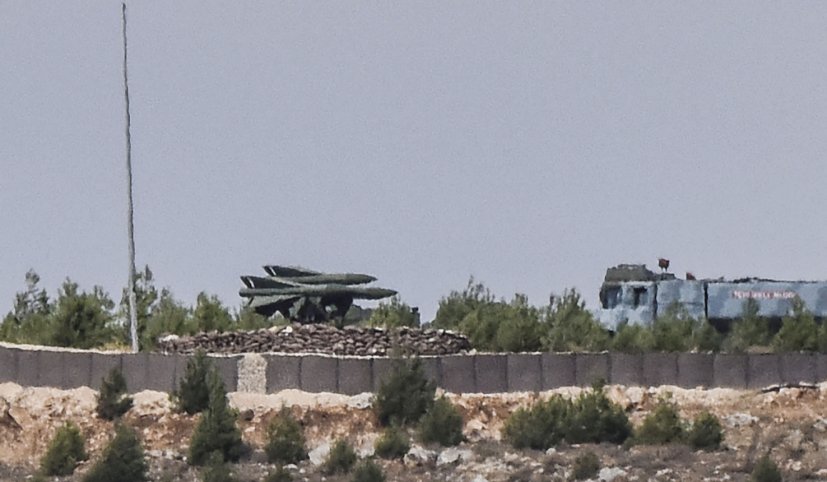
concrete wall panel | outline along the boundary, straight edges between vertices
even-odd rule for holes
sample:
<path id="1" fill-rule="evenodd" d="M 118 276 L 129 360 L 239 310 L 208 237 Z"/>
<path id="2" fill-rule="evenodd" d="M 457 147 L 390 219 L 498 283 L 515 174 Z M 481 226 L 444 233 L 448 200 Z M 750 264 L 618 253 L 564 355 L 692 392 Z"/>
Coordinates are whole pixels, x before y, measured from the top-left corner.
<path id="1" fill-rule="evenodd" d="M 146 382 L 146 389 L 165 392 L 170 392 L 176 389 L 177 381 L 177 366 L 176 355 L 165 355 L 157 353 L 149 353 L 147 359 L 147 371 L 149 375 Z"/>
<path id="2" fill-rule="evenodd" d="M 127 384 L 127 388 L 130 393 L 136 393 L 147 389 L 150 377 L 156 374 L 150 374 L 148 367 L 148 361 L 149 353 L 127 353 L 122 355 L 122 372 Z"/>
<path id="3" fill-rule="evenodd" d="M 63 384 L 64 388 L 75 388 L 83 386 L 91 386 L 92 357 L 92 353 L 66 353 L 65 359 L 66 369 L 66 377 Z"/>
<path id="4" fill-rule="evenodd" d="M 122 354 L 111 354 L 91 353 L 90 387 L 96 390 L 100 390 L 102 379 L 108 376 L 110 372 L 113 368 L 117 368 L 122 369 Z M 128 389 L 133 390 L 129 380 L 127 378 L 127 383 Z"/>
<path id="5" fill-rule="evenodd" d="M 643 372 L 645 384 L 649 386 L 677 385 L 678 379 L 678 371 L 677 354 L 673 353 L 647 353 L 643 355 Z"/>
<path id="6" fill-rule="evenodd" d="M 17 367 L 17 350 L 3 347 L 0 347 L 0 383 L 5 382 L 15 382 L 18 380 Z"/>
<path id="7" fill-rule="evenodd" d="M 374 392 L 378 390 L 382 381 L 386 379 L 392 371 L 394 359 L 387 357 L 377 357 L 372 359 L 373 387 Z M 423 372 L 426 378 L 430 380 L 437 386 L 442 386 L 440 373 L 442 369 L 440 365 L 441 361 L 440 357 L 421 357 L 419 359 L 422 365 Z"/>
<path id="8" fill-rule="evenodd" d="M 677 358 L 678 370 L 678 378 L 677 385 L 684 388 L 709 387 L 713 386 L 714 378 L 714 361 L 715 357 L 713 354 L 693 353 L 680 353 Z"/>
<path id="9" fill-rule="evenodd" d="M 827 355 L 823 354 L 816 354 L 816 382 L 819 383 L 827 381 Z"/>
<path id="10" fill-rule="evenodd" d="M 748 363 L 746 355 L 723 354 L 719 354 L 715 356 L 713 364 L 713 383 L 715 387 L 743 388 L 747 388 L 747 381 Z"/>
<path id="11" fill-rule="evenodd" d="M 434 386 L 441 386 L 441 357 L 422 357 L 420 359 L 422 364 L 424 375 L 436 385 Z"/>
<path id="12" fill-rule="evenodd" d="M 241 356 L 233 356 L 231 357 L 209 357 L 217 371 L 219 376 L 224 383 L 227 392 L 233 392 L 237 390 L 238 382 L 238 364 Z"/>
<path id="13" fill-rule="evenodd" d="M 508 385 L 507 390 L 511 392 L 524 391 L 538 391 L 542 390 L 542 357 L 538 354 L 509 354 L 507 357 L 507 375 Z"/>
<path id="14" fill-rule="evenodd" d="M 351 395 L 367 392 L 371 392 L 373 387 L 372 380 L 372 360 L 368 358 L 341 358 L 338 363 L 339 376 L 338 381 L 338 392 L 341 393 Z"/>
<path id="15" fill-rule="evenodd" d="M 608 383 L 610 374 L 609 363 L 609 355 L 606 353 L 594 354 L 596 353 L 579 353 L 575 355 L 575 377 L 577 386 L 587 387 L 592 385 L 600 379 Z"/>
<path id="16" fill-rule="evenodd" d="M 610 353 L 610 375 L 609 379 L 610 383 L 631 386 L 642 386 L 644 383 L 643 368 L 643 356 L 637 354 L 615 353 Z"/>
<path id="17" fill-rule="evenodd" d="M 280 355 L 264 355 L 267 361 L 266 374 L 266 393 L 273 393 L 288 389 L 300 389 L 301 357 Z"/>
<path id="18" fill-rule="evenodd" d="M 69 362 L 65 352 L 53 351 L 48 351 L 44 350 L 39 352 L 37 360 L 38 366 L 38 385 L 41 386 L 57 388 L 66 388 L 65 383 L 67 372 L 66 362 Z M 78 353 L 71 353 L 71 355 L 81 355 Z"/>
<path id="19" fill-rule="evenodd" d="M 29 350 L 17 350 L 17 383 L 23 386 L 40 386 L 39 375 L 40 366 L 39 357 L 41 352 Z"/>
<path id="20" fill-rule="evenodd" d="M 508 391 L 508 355 L 490 354 L 483 355 L 476 355 L 474 364 L 476 380 L 476 391 L 482 393 L 502 393 Z"/>
<path id="21" fill-rule="evenodd" d="M 541 356 L 542 389 L 546 390 L 576 385 L 576 379 L 575 375 L 576 369 L 575 354 L 568 354 L 546 353 Z"/>
<path id="22" fill-rule="evenodd" d="M 447 356 L 443 357 L 441 362 L 442 370 L 442 388 L 449 392 L 456 393 L 475 393 L 479 391 L 476 386 L 475 373 L 475 356 L 467 356 L 460 355 L 456 356 Z"/>
<path id="23" fill-rule="evenodd" d="M 780 366 L 780 356 L 773 354 L 756 354 L 748 356 L 748 371 L 747 384 L 748 388 L 761 388 L 781 383 Z"/>
<path id="24" fill-rule="evenodd" d="M 806 353 L 787 353 L 780 356 L 780 369 L 781 381 L 784 383 L 815 383 L 817 379 L 817 361 L 815 355 Z"/>
<path id="25" fill-rule="evenodd" d="M 336 392 L 338 389 L 337 385 L 338 371 L 338 358 L 311 355 L 302 358 L 300 376 L 300 384 L 302 390 L 315 393 L 322 392 Z"/>

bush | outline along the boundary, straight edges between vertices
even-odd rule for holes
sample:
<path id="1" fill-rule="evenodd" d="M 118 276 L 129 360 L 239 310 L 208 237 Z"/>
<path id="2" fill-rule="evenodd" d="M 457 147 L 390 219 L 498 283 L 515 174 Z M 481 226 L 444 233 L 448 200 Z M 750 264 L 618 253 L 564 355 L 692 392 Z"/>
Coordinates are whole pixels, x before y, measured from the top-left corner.
<path id="1" fill-rule="evenodd" d="M 750 481 L 753 482 L 782 482 L 782 476 L 776 464 L 770 459 L 768 455 L 764 455 L 755 465 L 751 474 Z"/>
<path id="2" fill-rule="evenodd" d="M 352 480 L 354 482 L 385 482 L 386 478 L 381 468 L 371 460 L 365 460 L 357 466 L 354 472 Z"/>
<path id="3" fill-rule="evenodd" d="M 133 401 L 131 397 L 127 395 L 127 387 L 125 379 L 120 368 L 113 368 L 105 379 L 103 379 L 98 399 L 96 411 L 101 418 L 108 420 L 112 420 L 121 416 L 129 410 L 133 406 Z"/>
<path id="4" fill-rule="evenodd" d="M 422 419 L 420 425 L 420 437 L 423 443 L 438 443 L 443 446 L 454 446 L 460 443 L 464 439 L 462 434 L 463 422 L 461 415 L 451 402 L 443 396 L 435 401 L 431 408 Z"/>
<path id="5" fill-rule="evenodd" d="M 736 353 L 741 353 L 745 352 L 752 347 L 768 347 L 771 343 L 773 336 L 769 321 L 766 317 L 760 317 L 759 312 L 760 307 L 756 299 L 749 298 L 744 301 L 742 308 L 742 313 L 741 318 L 735 321 L 732 325 L 728 335 L 724 342 L 724 347 L 725 351 Z"/>
<path id="6" fill-rule="evenodd" d="M 228 465 L 219 451 L 216 451 L 211 454 L 205 467 L 202 472 L 202 482 L 234 482 L 235 480 L 232 476 Z"/>
<path id="7" fill-rule="evenodd" d="M 543 341 L 544 346 L 548 349 L 555 352 L 576 351 L 589 351 L 593 352 L 605 350 L 609 344 L 609 334 L 585 307 L 585 302 L 577 291 L 573 289 L 564 291 L 562 297 L 557 298 L 546 315 L 546 322 L 549 327 L 549 334 Z"/>
<path id="8" fill-rule="evenodd" d="M 240 458 L 244 450 L 239 429 L 235 426 L 236 418 L 236 413 L 229 407 L 223 382 L 214 370 L 210 373 L 209 385 L 210 389 L 209 405 L 202 415 L 200 420 L 194 431 L 191 442 L 189 463 L 193 465 L 202 465 L 207 462 L 212 453 L 216 451 L 220 452 L 224 460 L 234 462 Z"/>
<path id="9" fill-rule="evenodd" d="M 631 425 L 622 408 L 608 399 L 604 393 L 602 384 L 598 383 L 589 391 L 582 394 L 573 402 L 571 416 L 566 432 L 566 440 L 571 444 L 611 442 L 615 444 L 621 444 L 631 435 Z"/>
<path id="10" fill-rule="evenodd" d="M 773 347 L 776 352 L 817 351 L 819 347 L 819 329 L 812 313 L 807 310 L 805 304 L 800 298 L 797 297 L 792 300 L 792 313 L 782 319 L 782 325 L 772 342 Z"/>
<path id="11" fill-rule="evenodd" d="M 410 450 L 410 443 L 408 438 L 404 431 L 398 427 L 392 426 L 387 428 L 379 439 L 375 442 L 375 452 L 377 456 L 386 459 L 395 459 L 402 458 Z"/>
<path id="12" fill-rule="evenodd" d="M 537 450 L 545 450 L 559 443 L 565 437 L 570 421 L 573 404 L 568 400 L 559 395 L 554 395 L 546 401 L 541 401 L 529 408 L 521 408 L 515 411 L 506 421 L 503 431 L 503 438 L 517 449 L 530 448 Z"/>
<path id="13" fill-rule="evenodd" d="M 649 351 L 654 343 L 652 336 L 652 332 L 644 326 L 637 324 L 630 324 L 623 322 L 618 326 L 612 339 L 610 345 L 611 350 L 623 353 L 640 354 Z"/>
<path id="14" fill-rule="evenodd" d="M 66 424 L 57 431 L 41 461 L 41 471 L 44 475 L 53 476 L 64 476 L 72 474 L 80 461 L 87 460 L 87 454 L 85 450 L 85 441 L 77 426 L 68 421 Z"/>
<path id="15" fill-rule="evenodd" d="M 293 477 L 291 473 L 286 469 L 282 466 L 278 466 L 276 469 L 267 476 L 264 482 L 293 482 Z"/>
<path id="16" fill-rule="evenodd" d="M 659 316 L 653 321 L 651 326 L 652 336 L 652 344 L 651 349 L 660 352 L 686 352 L 691 350 L 693 343 L 693 333 L 698 322 L 689 316 L 685 308 L 677 303 L 674 303 L 666 309 L 663 315 Z"/>
<path id="17" fill-rule="evenodd" d="M 461 292 L 453 291 L 446 297 L 444 297 L 440 300 L 437 312 L 432 324 L 434 328 L 445 329 L 458 329 L 464 318 L 478 307 L 482 305 L 493 303 L 495 300 L 489 289 L 485 287 L 482 283 L 476 283 L 472 276 L 468 282 L 466 288 Z"/>
<path id="18" fill-rule="evenodd" d="M 179 389 L 171 394 L 178 407 L 178 409 L 191 415 L 204 411 L 209 406 L 210 400 L 210 392 L 208 384 L 208 376 L 212 368 L 212 364 L 204 351 L 199 349 L 194 356 L 188 360 L 184 376 L 179 383 Z"/>
<path id="19" fill-rule="evenodd" d="M 95 464 L 83 479 L 84 482 L 109 482 L 113 481 L 126 482 L 144 482 L 148 480 L 147 473 L 147 466 L 144 456 L 143 449 L 134 431 L 119 423 L 116 429 L 116 435 L 104 451 L 102 459 Z"/>
<path id="20" fill-rule="evenodd" d="M 335 441 L 322 470 L 329 475 L 340 473 L 342 474 L 350 472 L 357 459 L 357 456 L 352 446 L 344 439 L 339 439 Z"/>
<path id="21" fill-rule="evenodd" d="M 687 433 L 687 441 L 694 449 L 713 450 L 717 450 L 724 438 L 721 424 L 716 416 L 708 412 L 704 412 L 694 419 L 691 429 Z"/>
<path id="22" fill-rule="evenodd" d="M 595 478 L 600 470 L 600 461 L 597 455 L 593 452 L 587 451 L 576 458 L 574 462 L 572 474 L 572 479 L 577 480 L 582 480 Z"/>
<path id="23" fill-rule="evenodd" d="M 387 426 L 392 423 L 402 425 L 415 424 L 432 405 L 436 389 L 435 384 L 425 377 L 420 360 L 416 359 L 410 360 L 398 358 L 392 361 L 393 365 L 390 375 L 382 382 L 375 398 L 374 409 L 381 425 Z"/>
<path id="24" fill-rule="evenodd" d="M 279 413 L 273 418 L 268 427 L 267 432 L 267 442 L 265 446 L 265 451 L 268 457 L 268 461 L 272 463 L 277 462 L 284 464 L 296 463 L 307 458 L 308 455 L 305 446 L 305 439 L 302 428 L 298 421 L 294 418 L 289 408 L 283 407 Z"/>
<path id="25" fill-rule="evenodd" d="M 388 302 L 380 302 L 379 306 L 373 310 L 367 322 L 368 325 L 374 327 L 392 328 L 407 327 L 417 327 L 419 324 L 418 312 L 413 309 L 407 304 L 401 301 L 398 295 L 394 295 Z"/>
<path id="26" fill-rule="evenodd" d="M 676 405 L 666 399 L 661 399 L 653 411 L 644 419 L 635 436 L 635 442 L 650 445 L 657 445 L 677 442 L 683 439 L 683 429 Z"/>

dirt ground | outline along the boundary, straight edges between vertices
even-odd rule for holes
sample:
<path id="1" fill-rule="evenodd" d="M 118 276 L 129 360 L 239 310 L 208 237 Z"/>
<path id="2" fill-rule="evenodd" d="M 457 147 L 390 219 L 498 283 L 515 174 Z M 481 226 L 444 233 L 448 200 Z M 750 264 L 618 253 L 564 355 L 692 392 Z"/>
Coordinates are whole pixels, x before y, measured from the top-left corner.
<path id="1" fill-rule="evenodd" d="M 425 447 L 428 457 L 403 461 L 380 461 L 390 481 L 442 481 L 475 482 L 568 480 L 574 458 L 588 450 L 596 453 L 601 461 L 603 480 L 625 481 L 672 480 L 676 481 L 747 480 L 755 459 L 767 453 L 781 466 L 786 480 L 827 480 L 827 384 L 812 388 L 790 388 L 768 393 L 722 389 L 686 390 L 675 387 L 647 388 L 614 386 L 607 387 L 608 396 L 623 406 L 633 423 L 637 425 L 666 393 L 677 403 L 684 419 L 690 419 L 705 409 L 719 416 L 725 429 L 724 449 L 714 452 L 696 452 L 683 445 L 655 446 L 560 446 L 548 451 L 517 451 L 501 441 L 500 431 L 507 416 L 516 408 L 556 392 L 575 397 L 581 389 L 562 389 L 551 392 L 492 395 L 450 395 L 464 416 L 467 441 L 458 448 L 462 455 L 453 461 L 448 452 L 437 447 Z M 70 419 L 78 425 L 86 438 L 91 459 L 79 467 L 76 476 L 57 480 L 77 480 L 91 466 L 113 434 L 113 424 L 95 417 L 96 391 L 86 388 L 62 391 L 48 388 L 26 388 L 10 383 L 0 384 L 0 480 L 24 480 L 35 472 L 39 461 L 56 429 Z M 262 450 L 268 422 L 283 405 L 290 407 L 303 424 L 310 451 L 323 447 L 337 437 L 346 437 L 362 456 L 369 456 L 380 429 L 370 407 L 370 393 L 351 397 L 333 394 L 312 394 L 290 390 L 271 395 L 231 393 L 230 402 L 239 412 L 239 428 L 252 453 L 232 470 L 241 481 L 261 481 L 274 466 L 268 464 Z M 135 406 L 125 417 L 125 423 L 138 430 L 146 451 L 154 481 L 199 481 L 198 472 L 185 463 L 189 439 L 198 417 L 176 413 L 166 393 L 146 391 L 135 395 Z M 348 476 L 325 476 L 311 460 L 292 468 L 295 481 L 350 481 Z"/>

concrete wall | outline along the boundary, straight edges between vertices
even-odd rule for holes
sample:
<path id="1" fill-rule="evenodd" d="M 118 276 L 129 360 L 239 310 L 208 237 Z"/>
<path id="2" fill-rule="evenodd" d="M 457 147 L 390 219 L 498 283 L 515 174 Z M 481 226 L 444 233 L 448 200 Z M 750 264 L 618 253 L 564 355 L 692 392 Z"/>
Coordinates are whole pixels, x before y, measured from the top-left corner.
<path id="1" fill-rule="evenodd" d="M 674 385 L 687 388 L 701 387 L 760 388 L 779 383 L 818 382 L 827 380 L 827 355 L 813 354 L 718 355 L 689 353 L 671 354 L 652 353 L 640 355 L 614 353 L 568 354 L 487 354 L 422 357 L 424 374 L 448 392 L 487 393 L 545 390 L 567 386 L 588 386 L 598 380 L 625 385 Z M 67 389 L 82 386 L 100 387 L 101 380 L 112 368 L 121 368 L 131 392 L 146 390 L 172 391 L 185 371 L 188 356 L 149 353 L 131 354 L 112 354 L 78 351 L 32 350 L 0 345 L 0 383 L 13 382 L 28 386 L 48 386 Z M 271 393 L 286 389 L 299 389 L 310 392 L 333 392 L 351 394 L 377 390 L 392 368 L 393 360 L 386 358 L 361 358 L 267 354 L 256 356 L 254 361 L 248 356 L 211 357 L 229 391 L 243 390 Z"/>

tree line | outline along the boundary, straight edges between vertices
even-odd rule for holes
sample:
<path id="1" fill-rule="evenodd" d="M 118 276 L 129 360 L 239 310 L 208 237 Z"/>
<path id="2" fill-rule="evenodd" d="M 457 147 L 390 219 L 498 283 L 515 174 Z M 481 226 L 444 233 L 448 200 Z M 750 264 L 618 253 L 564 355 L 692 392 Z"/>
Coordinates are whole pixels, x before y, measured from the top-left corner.
<path id="1" fill-rule="evenodd" d="M 573 351 L 595 352 L 609 350 L 628 353 L 701 351 L 705 352 L 790 351 L 827 352 L 827 325 L 817 322 L 800 299 L 793 299 L 791 312 L 778 323 L 760 317 L 758 303 L 752 299 L 745 299 L 742 316 L 723 333 L 704 319 L 694 319 L 679 305 L 670 306 L 653 323 L 646 325 L 621 324 L 613 333 L 605 330 L 586 307 L 582 296 L 574 289 L 567 289 L 544 306 L 532 306 L 524 294 L 516 293 L 511 300 L 495 297 L 487 287 L 471 277 L 464 289 L 452 291 L 440 300 L 435 319 L 424 326 L 458 331 L 466 335 L 475 349 L 494 352 Z M 118 305 L 100 286 L 86 292 L 70 279 L 65 280 L 54 299 L 39 285 L 40 277 L 31 269 L 25 276 L 25 290 L 16 294 L 13 308 L 0 323 L 0 341 L 80 348 L 125 348 L 129 343 L 126 288 Z M 152 350 L 162 334 L 188 335 L 206 331 L 254 330 L 288 322 L 279 315 L 268 319 L 247 308 L 230 309 L 215 296 L 201 291 L 193 305 L 188 305 L 175 298 L 170 288 L 157 289 L 149 266 L 136 275 L 135 287 L 139 345 L 142 350 Z M 418 311 L 395 296 L 372 309 L 363 310 L 355 306 L 344 319 L 345 323 L 390 328 L 420 326 Z"/>

